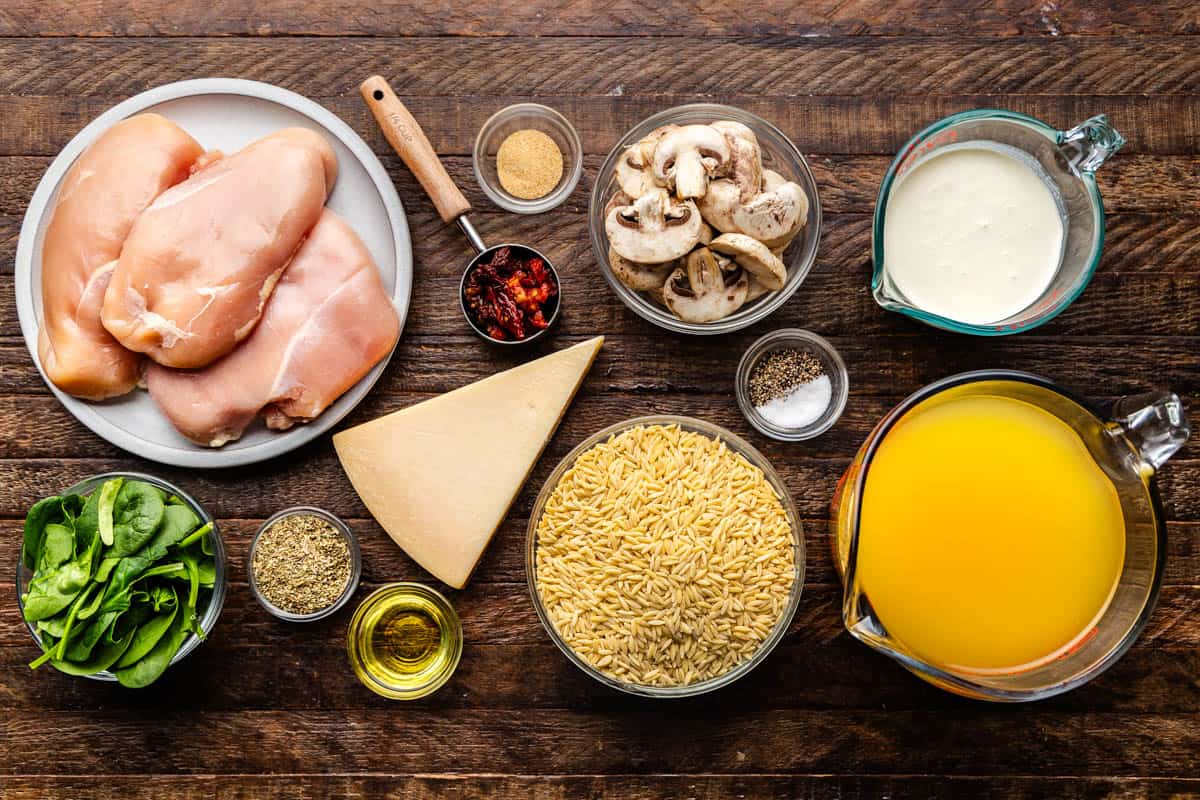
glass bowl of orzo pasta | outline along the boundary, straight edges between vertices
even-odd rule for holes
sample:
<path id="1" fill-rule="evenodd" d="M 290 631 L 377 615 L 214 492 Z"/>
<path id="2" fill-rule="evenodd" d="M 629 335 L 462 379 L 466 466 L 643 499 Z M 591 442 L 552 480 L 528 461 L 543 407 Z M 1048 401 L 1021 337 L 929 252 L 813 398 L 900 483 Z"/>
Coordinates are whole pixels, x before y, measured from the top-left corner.
<path id="1" fill-rule="evenodd" d="M 534 504 L 527 535 L 527 580 L 537 614 L 553 641 L 576 666 L 606 686 L 637 695 L 668 698 L 703 694 L 731 683 L 760 664 L 785 635 L 797 608 L 804 580 L 805 550 L 801 523 L 793 501 L 778 474 L 758 451 L 737 435 L 699 419 L 660 415 L 635 418 L 603 429 L 574 448 L 552 472 Z"/>

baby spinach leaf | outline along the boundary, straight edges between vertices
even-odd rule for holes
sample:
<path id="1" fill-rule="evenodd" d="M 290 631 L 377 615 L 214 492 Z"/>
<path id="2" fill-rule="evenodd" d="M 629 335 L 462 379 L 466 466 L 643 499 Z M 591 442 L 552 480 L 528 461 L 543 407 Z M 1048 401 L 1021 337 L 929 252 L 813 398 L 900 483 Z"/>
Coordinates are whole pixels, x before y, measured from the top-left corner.
<path id="1" fill-rule="evenodd" d="M 170 629 L 179 611 L 177 599 L 174 590 L 170 590 L 171 599 L 169 603 L 164 603 L 161 612 L 144 623 L 138 628 L 130 645 L 114 667 L 118 669 L 131 666 L 149 653 L 159 641 Z"/>
<path id="2" fill-rule="evenodd" d="M 96 491 L 86 498 L 78 515 L 75 520 L 74 529 L 76 540 L 76 552 L 84 550 L 92 546 L 99 534 L 99 508 L 100 492 Z"/>
<path id="3" fill-rule="evenodd" d="M 166 505 L 164 509 L 162 522 L 152 537 L 137 554 L 152 560 L 157 560 L 165 556 L 168 548 L 186 538 L 200 523 L 199 517 L 188 507 L 183 505 Z"/>
<path id="4" fill-rule="evenodd" d="M 152 537 L 164 518 L 164 505 L 161 490 L 142 481 L 129 481 L 122 485 L 113 506 L 113 538 L 111 556 L 126 556 L 137 552 Z"/>
<path id="5" fill-rule="evenodd" d="M 39 500 L 28 512 L 24 523 L 23 558 L 26 567 L 31 570 L 35 570 L 42 547 L 44 530 L 47 524 L 62 519 L 62 497 L 54 496 Z"/>
<path id="6" fill-rule="evenodd" d="M 48 635 L 56 638 L 60 638 L 64 635 L 66 628 L 67 614 L 64 612 L 48 619 L 40 620 L 36 623 L 37 630 L 42 634 L 43 643 L 46 641 Z"/>
<path id="7" fill-rule="evenodd" d="M 207 553 L 207 549 L 203 547 L 203 542 L 207 541 L 212 530 L 212 523 L 208 522 L 203 526 L 190 534 L 184 539 L 178 543 L 178 547 L 182 549 L 190 547 L 197 542 L 202 542 L 202 548 Z"/>
<path id="8" fill-rule="evenodd" d="M 106 583 L 110 578 L 112 571 L 123 559 L 119 557 L 106 556 L 102 558 L 96 571 L 94 578 L 98 583 Z"/>
<path id="9" fill-rule="evenodd" d="M 100 615 L 86 624 L 76 636 L 71 637 L 71 641 L 65 650 L 65 660 L 76 662 L 85 662 L 90 658 L 95 647 L 109 631 L 121 612 L 115 611 Z"/>
<path id="10" fill-rule="evenodd" d="M 87 602 L 83 603 L 78 610 L 76 615 L 78 620 L 86 620 L 95 615 L 102 603 L 104 595 L 104 591 L 94 591 Z"/>
<path id="11" fill-rule="evenodd" d="M 88 583 L 91 576 L 91 553 L 86 553 L 81 556 L 66 562 L 42 575 L 30 583 L 28 591 L 24 599 L 24 616 L 27 621 L 34 622 L 54 616 L 72 603 Z"/>
<path id="12" fill-rule="evenodd" d="M 158 584 L 150 588 L 147 596 L 153 610 L 156 613 L 177 605 L 177 594 L 174 588 L 165 584 Z"/>
<path id="13" fill-rule="evenodd" d="M 101 588 L 96 584 L 90 584 L 84 589 L 71 601 L 69 610 L 61 627 L 61 636 L 53 646 L 48 646 L 43 642 L 44 652 L 42 656 L 29 664 L 30 668 L 34 669 L 53 658 L 62 659 L 64 655 L 66 646 L 73 634 L 79 633 L 74 628 L 78 610 L 89 598 L 92 593 Z"/>
<path id="14" fill-rule="evenodd" d="M 64 673 L 75 675 L 89 675 L 108 669 L 119 660 L 132 641 L 135 631 L 131 630 L 120 639 L 115 641 L 104 641 L 100 646 L 95 648 L 87 660 L 80 662 L 58 659 L 51 660 L 52 665 Z"/>
<path id="15" fill-rule="evenodd" d="M 123 478 L 115 478 L 106 482 L 96 494 L 98 494 L 98 511 L 99 533 L 104 544 L 109 546 L 113 545 L 115 524 L 114 514 L 116 500 L 123 483 Z"/>
<path id="16" fill-rule="evenodd" d="M 74 494 L 62 496 L 61 503 L 64 519 L 73 529 L 76 520 L 80 514 L 86 502 L 86 498 L 80 495 Z"/>
<path id="17" fill-rule="evenodd" d="M 184 623 L 182 614 L 176 614 L 166 633 L 162 635 L 146 655 L 134 663 L 126 667 L 114 670 L 117 679 L 124 686 L 131 688 L 141 688 L 151 684 L 163 674 L 190 633 Z"/>
<path id="18" fill-rule="evenodd" d="M 124 559 L 114 572 L 112 579 L 106 586 L 105 597 L 100 608 L 101 612 L 127 609 L 130 605 L 133 598 L 140 590 L 135 590 L 134 585 L 144 580 L 158 576 L 171 576 L 184 573 L 186 566 L 180 561 L 160 565 L 146 569 L 145 562 L 141 559 L 135 557 Z M 141 593 L 149 597 L 146 592 Z"/>
<path id="19" fill-rule="evenodd" d="M 45 526 L 40 551 L 37 562 L 37 573 L 41 574 L 57 567 L 72 558 L 75 552 L 75 540 L 73 530 L 65 525 L 54 523 L 50 523 Z"/>

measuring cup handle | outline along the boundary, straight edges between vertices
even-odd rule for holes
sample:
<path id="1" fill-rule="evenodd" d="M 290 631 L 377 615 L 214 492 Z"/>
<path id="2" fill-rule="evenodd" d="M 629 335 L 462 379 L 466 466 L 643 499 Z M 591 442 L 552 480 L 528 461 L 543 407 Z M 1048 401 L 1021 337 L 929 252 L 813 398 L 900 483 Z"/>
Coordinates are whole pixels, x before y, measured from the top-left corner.
<path id="1" fill-rule="evenodd" d="M 419 124 L 393 91 L 385 79 L 377 75 L 369 78 L 360 85 L 360 92 L 390 144 L 418 180 L 437 209 L 443 221 L 448 223 L 471 211 L 470 203 L 453 182 Z"/>
<path id="2" fill-rule="evenodd" d="M 1117 400 L 1112 409 L 1113 421 L 1150 467 L 1156 470 L 1182 447 L 1190 436 L 1190 425 L 1181 401 L 1177 394 L 1164 391 L 1155 391 L 1133 396 L 1127 396 Z"/>
<path id="3" fill-rule="evenodd" d="M 1101 166 L 1105 160 L 1117 152 L 1127 141 L 1111 124 L 1105 115 L 1101 114 L 1090 118 L 1069 130 L 1059 134 L 1059 145 L 1066 152 L 1069 162 L 1077 169 L 1083 172 L 1093 172 Z"/>

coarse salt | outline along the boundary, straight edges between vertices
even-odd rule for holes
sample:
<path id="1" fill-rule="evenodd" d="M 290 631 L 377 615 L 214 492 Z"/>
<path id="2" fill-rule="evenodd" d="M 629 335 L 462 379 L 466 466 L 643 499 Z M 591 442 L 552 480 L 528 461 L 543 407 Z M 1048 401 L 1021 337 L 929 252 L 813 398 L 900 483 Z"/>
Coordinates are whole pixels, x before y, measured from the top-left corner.
<path id="1" fill-rule="evenodd" d="M 783 429 L 797 429 L 805 427 L 817 421 L 829 407 L 832 399 L 832 384 L 828 375 L 822 375 L 813 380 L 799 385 L 786 395 L 771 400 L 754 408 L 769 423 Z"/>

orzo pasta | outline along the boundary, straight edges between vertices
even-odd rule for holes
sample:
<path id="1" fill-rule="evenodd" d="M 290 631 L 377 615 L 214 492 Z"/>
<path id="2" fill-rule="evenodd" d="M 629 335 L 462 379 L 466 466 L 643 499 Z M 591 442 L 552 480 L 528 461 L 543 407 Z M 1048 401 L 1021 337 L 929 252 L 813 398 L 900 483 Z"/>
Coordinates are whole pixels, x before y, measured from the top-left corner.
<path id="1" fill-rule="evenodd" d="M 671 425 L 644 425 L 616 434 L 581 454 L 554 487 L 537 525 L 536 584 L 550 621 L 567 645 L 589 665 L 619 681 L 654 687 L 685 686 L 719 677 L 752 657 L 777 624 L 787 606 L 796 573 L 796 550 L 792 527 L 779 497 L 763 472 L 717 439 Z"/>

